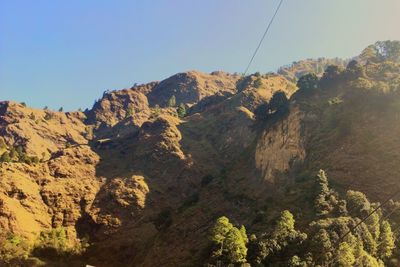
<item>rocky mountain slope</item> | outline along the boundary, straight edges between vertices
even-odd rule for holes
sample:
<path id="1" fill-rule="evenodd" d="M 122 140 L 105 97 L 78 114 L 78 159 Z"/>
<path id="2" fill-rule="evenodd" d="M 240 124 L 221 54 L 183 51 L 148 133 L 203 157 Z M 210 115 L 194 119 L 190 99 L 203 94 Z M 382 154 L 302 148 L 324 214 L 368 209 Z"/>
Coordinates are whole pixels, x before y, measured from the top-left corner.
<path id="1" fill-rule="evenodd" d="M 340 192 L 349 189 L 364 191 L 373 200 L 383 200 L 398 187 L 399 146 L 400 68 L 396 56 L 380 54 L 380 50 L 370 46 L 359 58 L 360 64 L 350 63 L 348 67 L 328 68 L 320 79 L 300 79 L 297 85 L 280 74 L 254 74 L 246 77 L 220 72 L 208 74 L 192 71 L 175 75 L 163 81 L 134 86 L 128 89 L 105 92 L 89 111 L 81 112 L 57 112 L 33 109 L 11 101 L 0 102 L 0 227 L 2 235 L 16 237 L 30 249 L 24 250 L 22 244 L 13 250 L 17 257 L 11 257 L 9 250 L 3 248 L 4 263 L 12 265 L 74 265 L 91 264 L 97 266 L 202 266 L 207 257 L 209 228 L 219 216 L 224 215 L 256 232 L 262 227 L 258 219 L 263 216 L 263 222 L 272 222 L 283 209 L 290 208 L 301 226 L 305 226 L 312 213 L 304 197 L 308 185 L 307 178 L 320 169 L 327 171 L 334 187 Z M 47 251 L 54 242 L 65 253 L 56 257 Z"/>

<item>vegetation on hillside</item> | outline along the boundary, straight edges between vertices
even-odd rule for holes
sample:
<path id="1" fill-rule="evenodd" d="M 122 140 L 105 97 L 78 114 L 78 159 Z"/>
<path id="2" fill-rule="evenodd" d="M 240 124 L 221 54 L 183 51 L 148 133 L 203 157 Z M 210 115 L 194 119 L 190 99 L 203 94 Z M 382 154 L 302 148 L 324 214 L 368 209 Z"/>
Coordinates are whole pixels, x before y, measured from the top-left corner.
<path id="1" fill-rule="evenodd" d="M 238 228 L 231 224 L 227 217 L 220 217 L 210 231 L 210 240 L 212 247 L 208 263 L 212 265 L 223 265 L 248 263 L 252 266 L 365 266 L 397 266 L 400 259 L 395 249 L 399 244 L 399 233 L 391 228 L 397 226 L 400 222 L 389 219 L 385 214 L 389 213 L 390 209 L 382 207 L 377 203 L 371 203 L 362 192 L 348 190 L 345 196 L 341 196 L 329 186 L 325 171 L 320 170 L 314 179 L 312 191 L 314 195 L 314 202 L 313 207 L 314 211 L 313 220 L 308 222 L 308 226 L 298 230 L 295 225 L 295 218 L 289 210 L 284 210 L 276 220 L 274 227 L 265 226 L 266 231 L 247 234 L 244 226 Z"/>

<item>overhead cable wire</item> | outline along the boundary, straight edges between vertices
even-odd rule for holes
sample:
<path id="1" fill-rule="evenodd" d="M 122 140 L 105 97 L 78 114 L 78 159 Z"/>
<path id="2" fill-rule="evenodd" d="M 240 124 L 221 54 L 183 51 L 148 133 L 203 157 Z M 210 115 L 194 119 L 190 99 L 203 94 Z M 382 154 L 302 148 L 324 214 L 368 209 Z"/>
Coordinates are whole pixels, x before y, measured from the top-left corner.
<path id="1" fill-rule="evenodd" d="M 280 1 L 274 13 L 265 30 L 263 35 L 250 60 L 244 72 L 244 76 L 246 75 L 256 55 L 268 32 L 275 18 L 278 13 L 283 2 L 283 0 L 280 0 Z"/>

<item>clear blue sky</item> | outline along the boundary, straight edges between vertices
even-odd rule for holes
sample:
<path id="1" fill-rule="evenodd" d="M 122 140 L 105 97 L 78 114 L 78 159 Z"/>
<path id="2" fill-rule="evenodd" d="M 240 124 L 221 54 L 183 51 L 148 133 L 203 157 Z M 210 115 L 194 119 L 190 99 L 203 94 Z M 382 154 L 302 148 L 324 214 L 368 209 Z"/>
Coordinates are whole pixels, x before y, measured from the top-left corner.
<path id="1" fill-rule="evenodd" d="M 206 72 L 221 70 L 242 73 L 279 0 L 147 0 L 67 0 L 0 0 L 0 100 L 25 101 L 28 105 L 40 108 L 46 105 L 52 108 L 63 107 L 68 110 L 91 107 L 95 99 L 101 97 L 103 90 L 129 87 L 136 82 L 141 83 L 163 79 L 178 72 L 194 69 Z M 395 0 L 286 0 L 249 72 L 275 70 L 280 66 L 300 59 L 312 57 L 350 57 L 359 53 L 364 47 L 378 40 L 400 39 L 400 0 Z"/>

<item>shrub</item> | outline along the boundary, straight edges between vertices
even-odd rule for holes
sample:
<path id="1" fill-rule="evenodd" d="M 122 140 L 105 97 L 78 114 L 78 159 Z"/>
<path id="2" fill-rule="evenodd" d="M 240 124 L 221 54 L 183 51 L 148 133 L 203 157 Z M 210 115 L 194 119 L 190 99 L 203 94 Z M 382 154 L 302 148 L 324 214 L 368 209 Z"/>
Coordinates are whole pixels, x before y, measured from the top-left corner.
<path id="1" fill-rule="evenodd" d="M 67 253 L 72 252 L 68 245 L 66 233 L 63 227 L 55 228 L 48 231 L 41 232 L 39 237 L 34 247 L 33 252 L 34 255 L 43 257 L 48 258 L 55 258 L 66 255 Z"/>
<path id="2" fill-rule="evenodd" d="M 0 158 L 0 162 L 11 162 L 11 159 L 10 154 L 7 150 L 6 152 L 4 152 Z"/>
<path id="3" fill-rule="evenodd" d="M 256 88 L 260 88 L 261 87 L 263 83 L 262 84 L 262 80 L 259 76 L 254 82 L 254 87 Z"/>
<path id="4" fill-rule="evenodd" d="M 0 138 L 0 149 L 6 149 L 7 147 L 7 146 L 3 138 Z"/>
<path id="5" fill-rule="evenodd" d="M 20 154 L 20 158 L 19 161 L 30 165 L 31 163 L 32 165 L 32 158 L 27 155 L 24 153 L 21 155 Z"/>
<path id="6" fill-rule="evenodd" d="M 29 119 L 34 120 L 36 120 L 36 116 L 32 113 L 29 115 Z"/>
<path id="7" fill-rule="evenodd" d="M 26 240 L 15 234 L 10 233 L 7 235 L 0 236 L 0 266 L 21 266 L 23 261 L 27 259 L 29 254 L 29 245 Z"/>
<path id="8" fill-rule="evenodd" d="M 44 117 L 45 120 L 49 120 L 53 118 L 52 114 L 48 112 L 47 111 Z"/>
<path id="9" fill-rule="evenodd" d="M 185 117 L 186 113 L 186 108 L 184 104 L 182 102 L 177 109 L 177 113 L 179 118 L 181 118 Z"/>
<path id="10" fill-rule="evenodd" d="M 17 159 L 15 160 L 18 160 L 19 156 L 19 154 L 15 148 L 13 146 L 10 150 L 10 155 L 9 153 L 11 160 Z"/>
<path id="11" fill-rule="evenodd" d="M 312 91 L 317 88 L 318 84 L 318 78 L 315 73 L 310 73 L 300 77 L 300 78 L 297 83 L 297 87 L 303 92 L 308 92 Z"/>
<path id="12" fill-rule="evenodd" d="M 36 164 L 40 162 L 39 158 L 36 156 L 35 156 L 31 157 L 31 159 L 32 163 Z"/>
<path id="13" fill-rule="evenodd" d="M 154 117 L 158 117 L 161 113 L 161 109 L 159 105 L 155 105 L 154 110 L 153 108 L 151 116 Z"/>
<path id="14" fill-rule="evenodd" d="M 169 98 L 167 105 L 168 103 L 168 107 L 175 107 L 176 105 L 176 99 L 175 95 L 172 95 L 170 99 Z"/>

